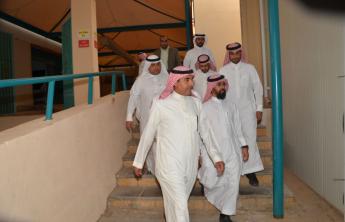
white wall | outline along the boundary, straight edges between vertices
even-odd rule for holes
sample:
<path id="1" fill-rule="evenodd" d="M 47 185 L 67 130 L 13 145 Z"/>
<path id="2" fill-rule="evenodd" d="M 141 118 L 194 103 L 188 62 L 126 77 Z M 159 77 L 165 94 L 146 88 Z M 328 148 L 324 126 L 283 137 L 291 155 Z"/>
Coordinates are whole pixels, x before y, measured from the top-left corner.
<path id="1" fill-rule="evenodd" d="M 0 221 L 71 222 L 95 222 L 105 210 L 108 196 L 115 185 L 115 175 L 122 165 L 121 159 L 127 148 L 126 146 L 129 136 L 124 126 L 128 96 L 128 92 L 120 92 L 113 96 L 104 97 L 92 105 L 82 105 L 54 114 L 52 121 L 35 120 L 1 132 L 0 139 Z"/>
<path id="2" fill-rule="evenodd" d="M 342 117 L 344 110 L 344 79 L 336 76 L 345 74 L 344 62 L 345 58 L 345 17 L 338 17 L 311 12 L 292 0 L 280 0 L 280 11 L 281 45 L 282 59 L 283 94 L 285 151 L 285 157 L 286 165 L 294 171 L 299 177 L 338 209 L 343 210 L 342 196 L 344 191 L 344 181 L 335 181 L 335 179 L 344 179 L 344 136 L 342 128 Z"/>
<path id="3" fill-rule="evenodd" d="M 222 67 L 226 50 L 225 47 L 228 43 L 236 41 L 241 43 L 241 28 L 240 5 L 239 0 L 219 0 L 215 1 L 203 0 L 194 0 L 195 31 L 197 33 L 205 33 L 208 38 L 208 42 L 207 46 L 211 49 L 215 56 L 217 65 L 218 68 Z"/>

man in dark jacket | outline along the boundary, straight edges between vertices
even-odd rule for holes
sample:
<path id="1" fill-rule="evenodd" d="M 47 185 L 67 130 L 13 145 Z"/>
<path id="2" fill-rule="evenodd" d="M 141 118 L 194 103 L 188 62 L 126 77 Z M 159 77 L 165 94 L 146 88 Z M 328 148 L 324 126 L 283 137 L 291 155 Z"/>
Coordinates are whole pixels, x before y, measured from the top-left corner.
<path id="1" fill-rule="evenodd" d="M 161 36 L 160 39 L 160 48 L 152 53 L 160 57 L 162 62 L 165 66 L 166 67 L 168 72 L 169 72 L 175 67 L 180 65 L 181 64 L 179 55 L 178 54 L 178 50 L 175 48 L 169 46 L 168 42 L 168 38 L 165 36 Z"/>

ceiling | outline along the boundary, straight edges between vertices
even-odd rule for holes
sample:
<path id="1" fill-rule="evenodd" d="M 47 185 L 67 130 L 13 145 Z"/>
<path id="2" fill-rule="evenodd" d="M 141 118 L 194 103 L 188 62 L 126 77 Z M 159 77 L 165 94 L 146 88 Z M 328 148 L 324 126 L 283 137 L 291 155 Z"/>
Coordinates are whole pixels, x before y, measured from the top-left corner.
<path id="1" fill-rule="evenodd" d="M 152 52 L 154 49 L 159 47 L 159 38 L 162 34 L 168 36 L 170 45 L 185 51 L 187 46 L 186 38 L 185 3 L 191 1 L 180 0 L 172 1 L 150 0 L 96 0 L 97 20 L 98 33 L 111 39 L 129 53 L 133 55 L 140 51 Z M 6 20 L 44 36 L 53 39 L 57 41 L 61 41 L 61 28 L 64 23 L 70 16 L 70 0 L 0 0 L 0 18 Z M 105 47 L 99 45 L 99 62 L 101 66 L 110 66 L 125 65 L 126 61 L 113 53 Z"/>

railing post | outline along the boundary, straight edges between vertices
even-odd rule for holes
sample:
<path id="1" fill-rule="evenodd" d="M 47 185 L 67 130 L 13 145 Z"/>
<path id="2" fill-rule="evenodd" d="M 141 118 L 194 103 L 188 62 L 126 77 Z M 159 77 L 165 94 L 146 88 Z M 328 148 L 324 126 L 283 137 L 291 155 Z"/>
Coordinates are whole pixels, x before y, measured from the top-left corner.
<path id="1" fill-rule="evenodd" d="M 121 75 L 122 79 L 123 90 L 127 90 L 126 76 L 123 72 Z"/>
<path id="2" fill-rule="evenodd" d="M 93 76 L 90 76 L 88 79 L 88 104 L 92 104 L 93 102 Z"/>
<path id="3" fill-rule="evenodd" d="M 46 106 L 46 120 L 50 120 L 52 119 L 53 107 L 54 96 L 55 84 L 55 79 L 54 81 L 50 81 L 48 85 L 47 103 Z"/>
<path id="4" fill-rule="evenodd" d="M 114 95 L 116 91 L 116 76 L 117 78 L 116 73 L 115 73 L 113 74 L 112 75 L 112 81 L 111 88 L 112 86 L 111 90 L 112 88 L 111 92 L 113 96 Z"/>
<path id="5" fill-rule="evenodd" d="M 276 218 L 284 218 L 284 186 L 283 151 L 283 132 L 282 89 L 281 68 L 280 45 L 279 15 L 278 0 L 269 0 L 268 6 L 269 18 L 270 49 L 271 60 L 271 64 L 272 104 L 272 118 L 273 132 L 272 130 L 273 138 L 273 216 Z"/>

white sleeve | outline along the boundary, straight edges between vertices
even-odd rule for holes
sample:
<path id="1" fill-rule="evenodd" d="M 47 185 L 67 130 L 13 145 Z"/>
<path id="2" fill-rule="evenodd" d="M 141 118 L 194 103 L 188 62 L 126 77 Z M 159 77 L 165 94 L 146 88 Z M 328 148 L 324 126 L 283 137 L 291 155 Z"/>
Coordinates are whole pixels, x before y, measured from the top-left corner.
<path id="1" fill-rule="evenodd" d="M 190 57 L 190 51 L 187 51 L 187 52 L 183 61 L 183 66 L 190 68 L 191 68 L 191 57 L 190 59 L 191 55 Z"/>
<path id="2" fill-rule="evenodd" d="M 138 102 L 140 98 L 140 89 L 138 79 L 134 82 L 134 83 L 130 91 L 130 95 L 127 108 L 127 114 L 126 121 L 133 121 L 133 116 L 134 112 L 138 105 Z"/>
<path id="3" fill-rule="evenodd" d="M 210 126 L 210 124 L 205 112 L 201 111 L 200 115 L 199 124 L 199 133 L 201 137 L 207 151 L 207 152 L 214 163 L 221 161 L 222 161 L 221 157 L 219 153 L 220 147 L 214 135 L 214 133 Z"/>
<path id="4" fill-rule="evenodd" d="M 224 67 L 225 66 L 221 67 L 219 70 L 219 74 L 222 75 L 224 75 L 225 78 L 227 78 L 226 73 Z M 228 79 L 228 81 L 229 81 L 229 80 Z"/>
<path id="5" fill-rule="evenodd" d="M 139 77 L 141 75 L 143 70 L 144 64 L 144 62 L 142 61 L 139 66 L 138 75 Z"/>
<path id="6" fill-rule="evenodd" d="M 255 98 L 256 107 L 256 111 L 258 111 L 262 112 L 263 110 L 263 89 L 262 84 L 260 80 L 259 76 L 255 68 L 253 66 L 252 69 L 252 74 L 251 76 Z"/>
<path id="7" fill-rule="evenodd" d="M 217 67 L 215 58 L 211 50 L 210 49 L 209 55 L 210 53 L 209 57 L 210 55 L 210 60 L 211 60 L 215 67 Z"/>
<path id="8" fill-rule="evenodd" d="M 133 166 L 137 168 L 142 169 L 147 155 L 151 147 L 155 137 L 158 125 L 160 121 L 160 115 L 159 108 L 156 101 L 155 100 L 151 108 L 148 123 L 147 123 L 143 132 L 140 138 L 140 141 L 138 146 L 133 164 Z"/>
<path id="9" fill-rule="evenodd" d="M 245 146 L 248 145 L 243 134 L 242 127 L 240 119 L 239 112 L 236 106 L 234 104 L 233 109 L 233 119 L 235 130 L 235 134 L 236 132 L 237 138 L 238 138 L 241 145 L 241 146 Z"/>

